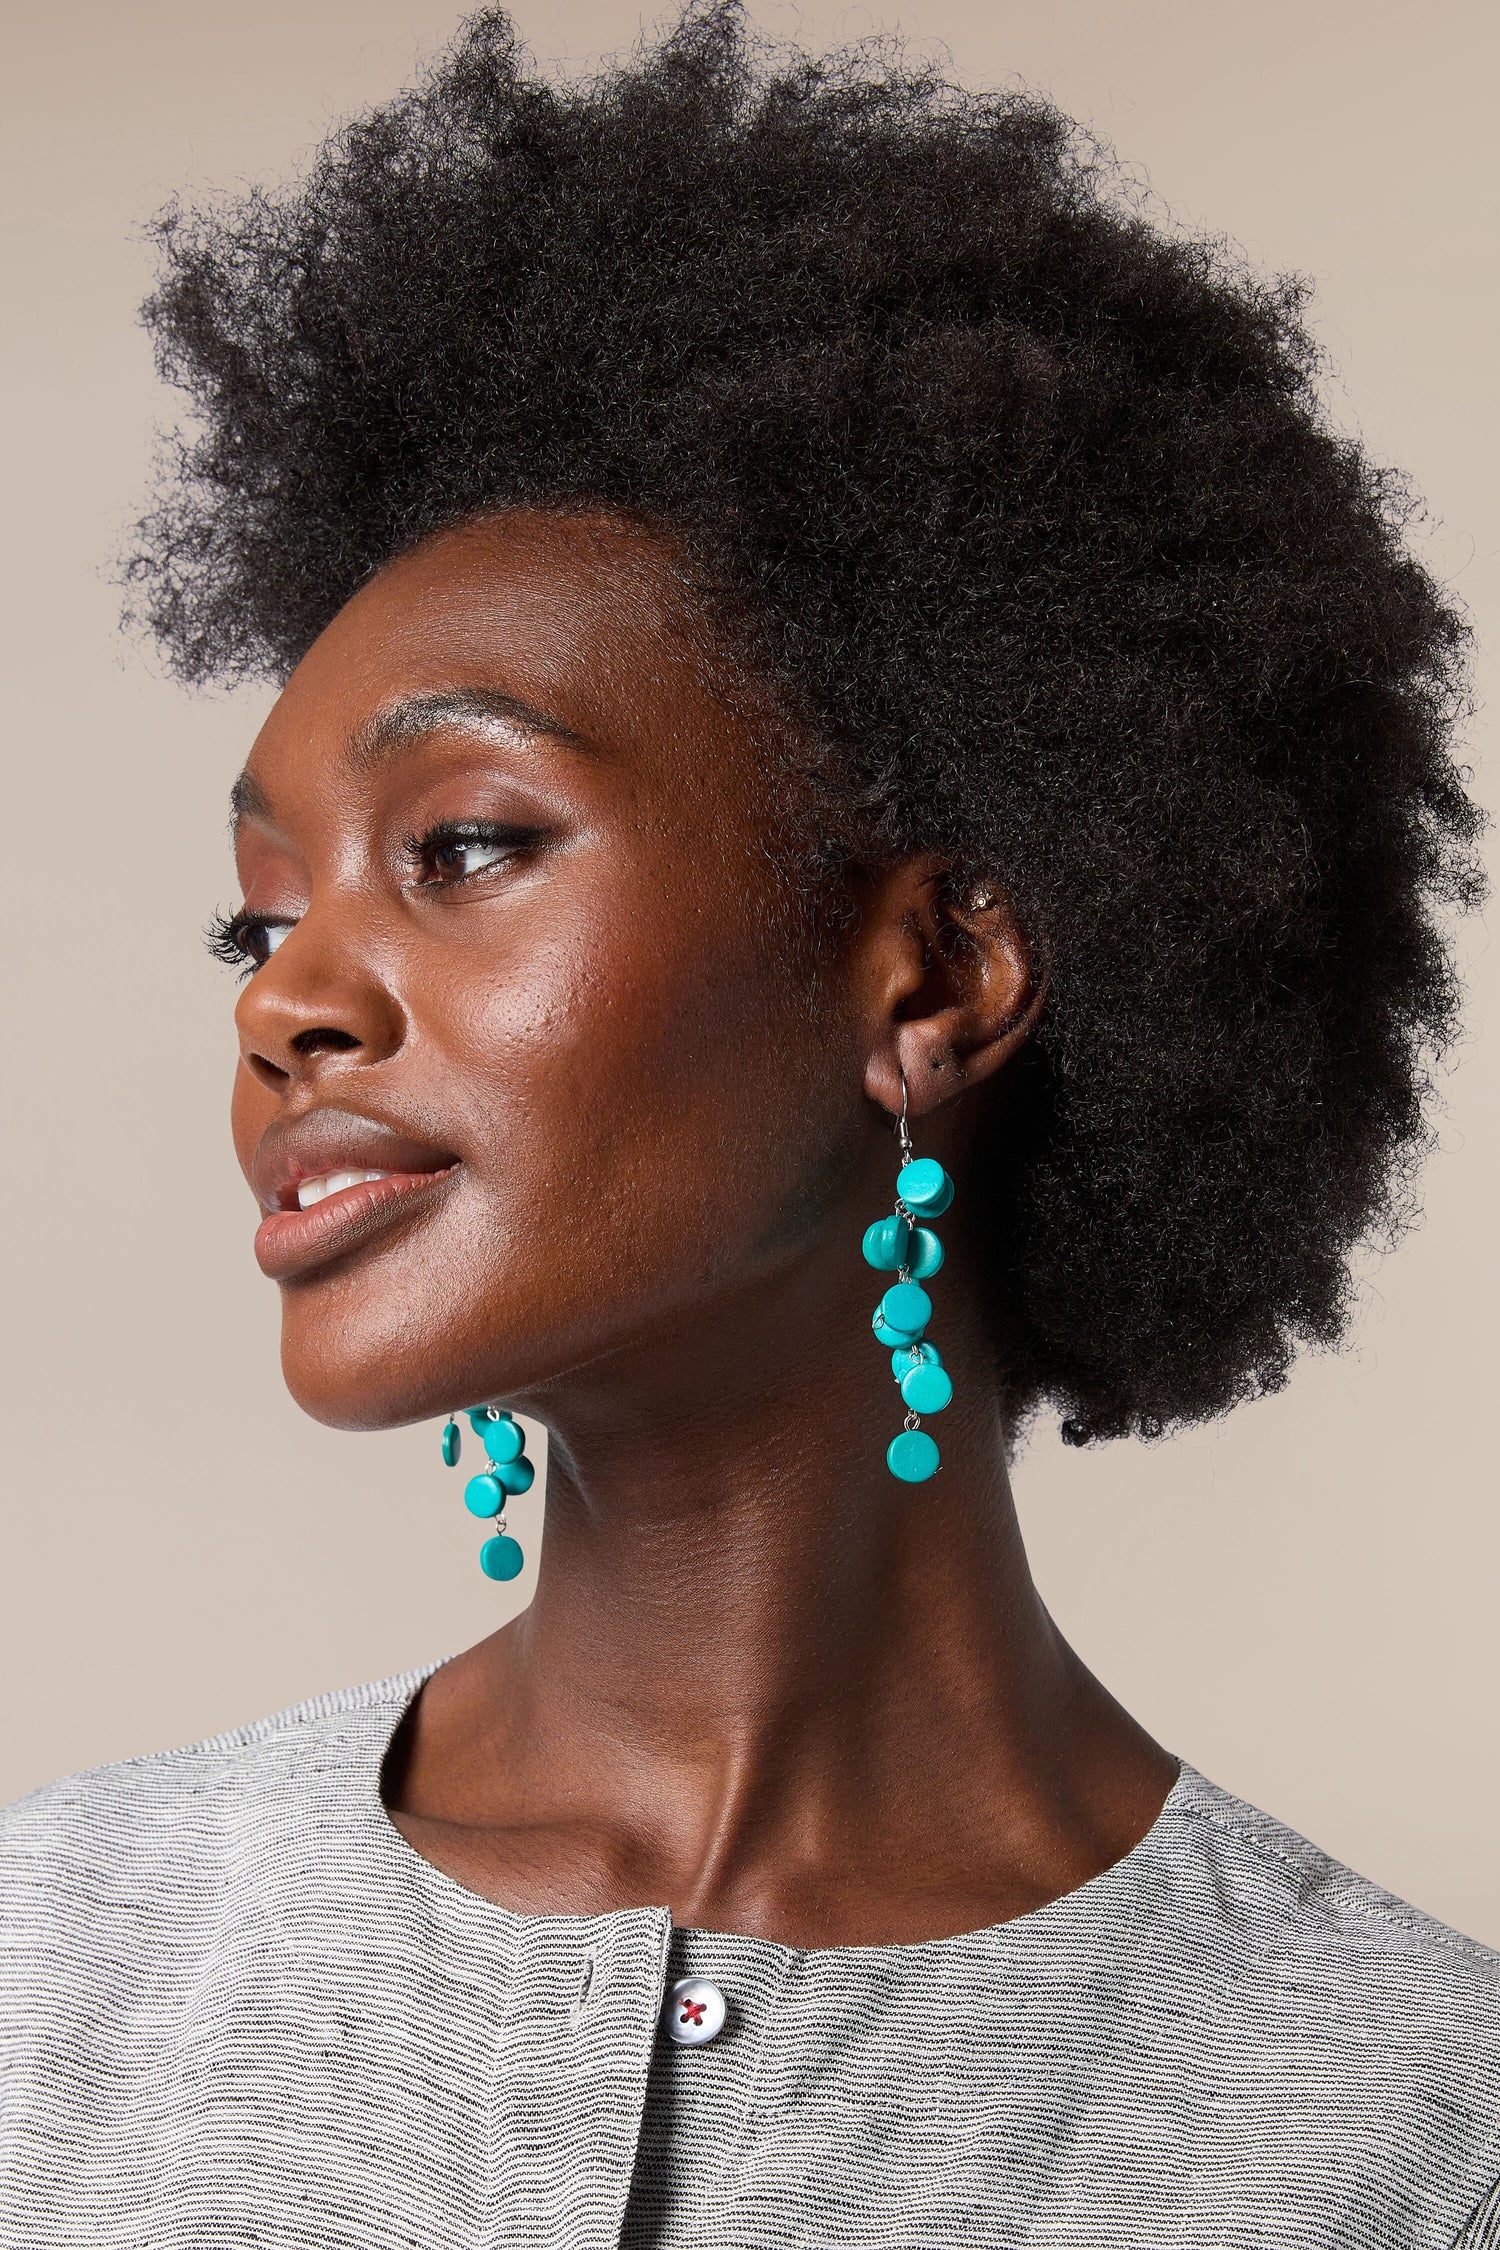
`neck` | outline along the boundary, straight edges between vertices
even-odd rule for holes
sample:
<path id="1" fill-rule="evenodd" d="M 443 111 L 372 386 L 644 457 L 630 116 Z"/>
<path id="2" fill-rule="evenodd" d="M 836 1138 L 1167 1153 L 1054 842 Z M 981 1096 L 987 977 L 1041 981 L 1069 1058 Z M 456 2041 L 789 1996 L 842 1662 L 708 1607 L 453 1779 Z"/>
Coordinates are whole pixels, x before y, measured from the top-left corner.
<path id="1" fill-rule="evenodd" d="M 1086 1880 L 1132 1844 L 1159 1808 L 1173 1768 L 1094 1682 L 1058 1635 L 1033 1586 L 1018 1532 L 981 1322 L 945 1323 L 944 1348 L 957 1396 L 939 1425 L 944 1468 L 924 1487 L 898 1485 L 882 1459 L 901 1412 L 881 1351 L 834 1352 L 826 1339 L 860 1334 L 869 1312 L 859 1301 L 806 1323 L 804 1350 L 773 1355 L 769 1368 L 698 1326 L 665 1382 L 659 1343 L 647 1368 L 610 1366 L 551 1406 L 545 1548 L 536 1597 L 523 1618 L 438 1675 L 423 1694 L 390 1784 L 391 1812 L 416 1846 L 470 1885 L 517 1906 L 569 1911 L 666 1901 L 679 1920 L 822 1943 L 929 1936 L 1005 1918 Z M 784 1280 L 775 1297 L 783 1332 L 796 1332 Z M 735 1326 L 754 1336 L 755 1307 Z"/>

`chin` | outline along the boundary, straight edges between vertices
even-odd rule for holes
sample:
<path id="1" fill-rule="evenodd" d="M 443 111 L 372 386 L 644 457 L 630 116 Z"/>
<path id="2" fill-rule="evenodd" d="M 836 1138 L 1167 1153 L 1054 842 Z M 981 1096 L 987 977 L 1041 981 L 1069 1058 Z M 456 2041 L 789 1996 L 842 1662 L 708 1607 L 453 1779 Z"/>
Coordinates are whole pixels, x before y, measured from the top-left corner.
<path id="1" fill-rule="evenodd" d="M 324 1426 L 352 1431 L 379 1431 L 445 1415 L 455 1405 L 468 1403 L 454 1392 L 451 1371 L 463 1355 L 445 1353 L 429 1328 L 409 1316 L 397 1322 L 378 1320 L 365 1323 L 296 1301 L 284 1304 L 281 1355 L 282 1374 L 292 1398 L 303 1411 Z"/>
<path id="2" fill-rule="evenodd" d="M 281 1364 L 284 1381 L 295 1403 L 313 1419 L 330 1428 L 366 1433 L 447 1417 L 449 1413 L 480 1402 L 518 1399 L 556 1369 L 557 1360 L 537 1348 L 544 1327 L 511 1302 L 509 1322 L 479 1320 L 460 1329 L 451 1322 L 452 1307 L 374 1306 L 332 1305 L 314 1295 L 287 1294 L 283 1301 Z"/>
<path id="3" fill-rule="evenodd" d="M 283 1355 L 282 1367 L 287 1388 L 296 1405 L 312 1419 L 329 1428 L 354 1432 L 372 1432 L 393 1429 L 445 1414 L 456 1401 L 446 1398 L 438 1402 L 430 1385 L 417 1380 L 402 1383 L 387 1367 L 375 1378 L 367 1378 L 363 1370 L 322 1365 L 310 1369 L 300 1358 Z"/>

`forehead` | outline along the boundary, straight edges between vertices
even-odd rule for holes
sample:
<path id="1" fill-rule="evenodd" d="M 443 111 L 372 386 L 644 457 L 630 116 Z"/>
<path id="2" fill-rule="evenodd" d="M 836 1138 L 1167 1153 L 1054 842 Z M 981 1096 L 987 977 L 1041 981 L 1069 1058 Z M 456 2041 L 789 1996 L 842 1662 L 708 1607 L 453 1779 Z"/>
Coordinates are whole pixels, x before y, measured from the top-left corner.
<path id="1" fill-rule="evenodd" d="M 263 780 L 284 754 L 339 750 L 356 755 L 386 714 L 417 699 L 475 692 L 550 716 L 584 748 L 671 765 L 687 752 L 729 770 L 755 756 L 743 693 L 735 693 L 665 539 L 600 516 L 557 516 L 516 510 L 444 532 L 387 566 L 348 602 L 300 663 L 258 737 L 250 768 Z"/>

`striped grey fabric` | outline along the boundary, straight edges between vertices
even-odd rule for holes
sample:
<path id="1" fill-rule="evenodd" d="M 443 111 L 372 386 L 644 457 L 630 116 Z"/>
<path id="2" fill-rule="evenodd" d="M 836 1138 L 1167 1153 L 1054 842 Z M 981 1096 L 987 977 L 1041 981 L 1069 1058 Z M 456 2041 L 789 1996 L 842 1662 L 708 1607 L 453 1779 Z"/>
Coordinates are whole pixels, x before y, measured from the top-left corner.
<path id="1" fill-rule="evenodd" d="M 674 1929 L 664 1910 L 579 1917 L 514 1915 L 465 1892 L 413 1853 L 384 1815 L 377 1789 L 382 1756 L 420 1674 L 319 1700 L 238 1733 L 56 1784 L 10 1810 L 0 1843 L 0 2245 L 16 2250 L 721 2250 L 1016 2250 L 1016 2245 L 1191 2250 L 1274 2245 L 1377 2250 L 1500 2250 L 1500 1958 L 1422 1917 L 1185 1768 L 1147 1838 L 1095 1882 L 1033 1914 L 966 1937 L 903 1947 L 799 1951 L 759 1940 Z M 665 1979 L 709 1975 L 729 1996 L 729 2024 L 713 2045 L 678 2049 L 656 2029 Z"/>
<path id="2" fill-rule="evenodd" d="M 1500 2182 L 1482 2200 L 1460 2235 L 1457 2250 L 1500 2250 Z"/>

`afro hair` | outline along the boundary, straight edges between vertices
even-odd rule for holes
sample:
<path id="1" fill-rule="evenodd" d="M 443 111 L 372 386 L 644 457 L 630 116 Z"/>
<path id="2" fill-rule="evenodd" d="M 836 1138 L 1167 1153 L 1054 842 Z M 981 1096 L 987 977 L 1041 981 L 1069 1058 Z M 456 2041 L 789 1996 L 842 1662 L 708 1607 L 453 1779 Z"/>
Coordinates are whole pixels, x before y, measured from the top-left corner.
<path id="1" fill-rule="evenodd" d="M 1327 423 L 1299 285 L 1256 278 L 1225 250 L 1154 219 L 1098 146 L 1033 95 L 969 93 L 885 46 L 822 59 L 761 45 L 731 0 L 692 7 L 665 39 L 587 83 L 540 75 L 501 12 L 481 13 L 418 89 L 337 133 L 293 185 L 158 220 L 163 277 L 146 310 L 164 373 L 192 402 L 127 566 L 136 605 L 186 679 L 284 674 L 369 575 L 436 529 L 501 507 L 602 507 L 664 528 L 753 628 L 757 662 L 816 736 L 861 852 L 941 851 L 962 878 L 998 884 L 1049 970 L 1047 1007 L 981 1154 L 982 1220 L 1014 1407 L 1051 1401 L 1070 1440 L 1163 1430 L 1281 1385 L 1299 1343 L 1335 1341 L 1347 1320 L 1355 1245 L 1411 1215 L 1430 1064 L 1455 1027 L 1444 910 L 1477 897 L 1476 816 L 1449 748 L 1464 702 L 1465 627 L 1408 549 L 1406 490 Z"/>

